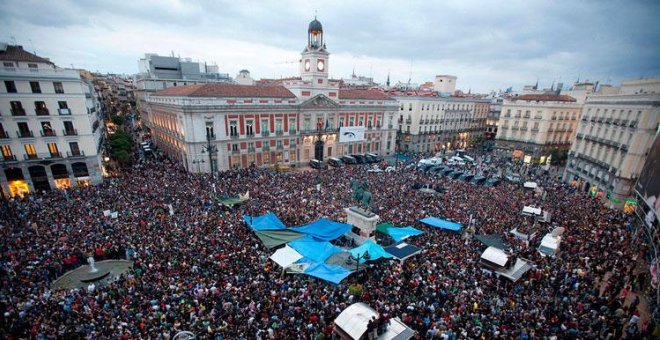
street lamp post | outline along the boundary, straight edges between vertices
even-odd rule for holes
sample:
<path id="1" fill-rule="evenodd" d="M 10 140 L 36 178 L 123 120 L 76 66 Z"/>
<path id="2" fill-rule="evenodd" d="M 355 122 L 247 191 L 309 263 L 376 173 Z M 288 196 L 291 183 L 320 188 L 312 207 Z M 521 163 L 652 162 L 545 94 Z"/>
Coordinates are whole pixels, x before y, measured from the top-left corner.
<path id="1" fill-rule="evenodd" d="M 360 260 L 364 259 L 366 261 L 370 260 L 370 255 L 368 251 L 363 252 L 365 253 L 360 254 L 355 258 L 356 264 L 356 273 L 359 272 L 360 262 Z M 353 259 L 352 255 L 351 257 L 348 258 L 347 263 L 348 264 L 350 264 L 351 259 Z"/>
<path id="2" fill-rule="evenodd" d="M 211 144 L 211 141 L 215 139 L 215 136 L 213 132 L 207 129 L 206 137 L 207 141 L 207 145 L 202 148 L 202 153 L 208 153 L 210 166 L 210 171 L 213 179 L 215 176 L 215 168 L 213 160 L 213 155 L 217 153 L 217 149 L 216 146 Z"/>
<path id="3" fill-rule="evenodd" d="M 197 164 L 198 169 L 197 173 L 201 172 L 201 164 L 206 162 L 204 161 L 206 160 L 200 159 L 195 159 L 191 162 L 194 164 Z"/>

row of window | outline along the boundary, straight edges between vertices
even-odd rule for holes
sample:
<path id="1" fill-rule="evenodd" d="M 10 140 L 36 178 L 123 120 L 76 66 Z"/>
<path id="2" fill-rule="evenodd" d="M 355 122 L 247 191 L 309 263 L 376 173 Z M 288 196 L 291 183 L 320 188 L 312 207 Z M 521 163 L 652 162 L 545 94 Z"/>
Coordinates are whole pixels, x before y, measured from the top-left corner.
<path id="1" fill-rule="evenodd" d="M 324 118 L 318 117 L 316 124 L 315 129 L 321 130 L 326 129 L 335 129 L 334 118 L 329 118 L 324 122 Z M 230 136 L 238 136 L 239 134 L 238 121 L 232 119 L 229 123 L 229 130 Z M 270 131 L 270 118 L 261 119 L 261 124 L 260 124 L 262 133 L 269 133 L 273 131 Z M 246 119 L 245 128 L 247 135 L 254 135 L 254 120 Z M 283 119 L 275 119 L 274 125 L 274 132 L 283 132 Z M 289 118 L 288 125 L 290 133 L 295 133 L 296 129 L 296 118 Z M 304 118 L 303 123 L 303 130 L 308 131 L 312 129 L 311 122 L 311 118 Z M 355 126 L 355 117 L 349 117 L 347 126 Z M 374 118 L 369 117 L 367 120 L 367 127 L 369 128 L 373 127 Z M 339 127 L 345 126 L 345 117 L 339 117 Z M 364 117 L 358 117 L 358 122 L 357 126 L 364 126 Z M 377 127 L 381 127 L 381 117 L 376 117 L 375 122 Z M 213 125 L 212 122 L 207 122 L 207 128 Z"/>
<path id="2" fill-rule="evenodd" d="M 560 111 L 559 113 L 553 110 L 551 120 L 577 120 L 577 112 L 566 112 Z M 525 110 L 524 116 L 521 110 L 517 110 L 513 118 L 532 118 L 530 110 Z M 543 111 L 539 110 L 534 114 L 534 119 L 543 119 Z M 507 109 L 504 118 L 508 118 L 511 117 L 511 109 Z"/>
<path id="3" fill-rule="evenodd" d="M 603 109 L 601 113 L 601 108 L 587 108 L 587 111 L 583 118 L 584 120 L 588 120 L 591 118 L 620 119 L 633 119 L 633 110 L 629 110 L 619 109 L 617 114 L 617 109 Z M 639 109 L 636 114 L 636 120 L 639 121 L 643 112 Z"/>
<path id="4" fill-rule="evenodd" d="M 420 111 L 445 111 L 445 104 L 428 104 L 420 103 Z M 446 104 L 446 110 L 472 110 L 473 106 L 469 104 Z M 408 111 L 413 111 L 413 103 L 408 103 Z M 400 111 L 404 111 L 405 105 L 403 102 L 400 107 Z"/>
<path id="5" fill-rule="evenodd" d="M 33 132 L 30 128 L 28 122 L 18 122 L 17 125 L 16 137 L 21 138 L 30 138 L 35 137 Z M 57 136 L 56 130 L 52 127 L 51 122 L 47 121 L 40 122 L 41 129 L 40 133 L 42 137 L 52 137 Z M 72 121 L 63 121 L 63 128 L 62 133 L 66 136 L 74 136 L 78 134 L 78 133 L 74 126 Z M 2 123 L 0 123 L 0 139 L 4 139 L 11 138 L 10 133 L 4 130 Z"/>
<path id="6" fill-rule="evenodd" d="M 25 152 L 24 159 L 27 160 L 46 158 L 59 158 L 66 157 L 60 151 L 57 143 L 46 143 L 46 147 L 48 151 L 48 154 L 38 154 L 35 145 L 31 143 L 27 143 L 23 145 Z M 2 145 L 1 148 L 2 152 L 2 156 L 5 161 L 14 161 L 18 160 L 10 145 Z M 65 155 L 68 157 L 84 156 L 84 153 L 81 151 L 77 142 L 69 142 L 69 152 Z"/>
<path id="7" fill-rule="evenodd" d="M 23 116 L 27 115 L 26 110 L 23 106 L 23 103 L 20 101 L 10 101 L 11 111 L 11 116 Z M 34 108 L 35 114 L 39 116 L 50 115 L 50 112 L 45 102 L 43 101 L 34 101 Z M 58 111 L 59 115 L 72 115 L 68 105 L 67 101 L 58 101 Z"/>
<path id="8" fill-rule="evenodd" d="M 18 91 L 14 81 L 5 80 L 4 82 L 7 93 L 17 93 Z M 30 81 L 29 84 L 30 84 L 31 92 L 37 94 L 42 93 L 41 85 L 39 81 Z M 54 93 L 63 94 L 64 90 L 62 82 L 52 82 Z"/>

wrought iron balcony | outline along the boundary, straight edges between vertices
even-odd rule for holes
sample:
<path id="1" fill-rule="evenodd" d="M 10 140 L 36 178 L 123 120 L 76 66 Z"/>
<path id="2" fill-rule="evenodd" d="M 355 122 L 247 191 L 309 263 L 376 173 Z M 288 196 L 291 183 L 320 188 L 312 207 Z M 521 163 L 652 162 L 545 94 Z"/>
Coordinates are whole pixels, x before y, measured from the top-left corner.
<path id="1" fill-rule="evenodd" d="M 45 116 L 49 115 L 49 110 L 46 108 L 42 108 L 40 109 L 35 109 L 35 111 L 36 115 L 41 116 Z"/>
<path id="2" fill-rule="evenodd" d="M 56 134 L 54 130 L 41 130 L 40 133 L 42 137 L 56 137 Z"/>
<path id="3" fill-rule="evenodd" d="M 73 136 L 78 135 L 77 129 L 68 129 L 70 130 L 65 129 L 61 131 L 63 131 L 63 135 L 66 136 Z"/>
<path id="4" fill-rule="evenodd" d="M 67 156 L 68 158 L 72 158 L 85 157 L 85 155 L 84 151 L 79 151 L 75 152 L 67 151 Z"/>
<path id="5" fill-rule="evenodd" d="M 261 134 L 262 135 L 260 136 L 267 137 L 271 134 L 270 133 L 269 131 L 262 131 Z"/>
<path id="6" fill-rule="evenodd" d="M 30 130 L 26 130 L 28 131 L 17 131 L 17 136 L 20 138 L 33 138 L 34 136 L 32 131 Z"/>
<path id="7" fill-rule="evenodd" d="M 3 155 L 3 160 L 9 162 L 17 161 L 16 156 L 14 155 Z"/>

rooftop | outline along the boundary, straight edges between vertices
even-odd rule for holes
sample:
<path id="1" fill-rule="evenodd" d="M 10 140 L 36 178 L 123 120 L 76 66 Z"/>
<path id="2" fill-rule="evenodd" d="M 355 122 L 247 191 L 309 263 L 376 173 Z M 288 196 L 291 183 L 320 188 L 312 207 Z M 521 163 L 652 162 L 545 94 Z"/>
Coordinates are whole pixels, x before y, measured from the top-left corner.
<path id="1" fill-rule="evenodd" d="M 509 98 L 513 101 L 523 100 L 526 101 L 543 101 L 566 102 L 576 102 L 577 100 L 570 96 L 566 95 L 544 94 L 529 94 L 525 95 L 522 95 Z"/>
<path id="2" fill-rule="evenodd" d="M 14 61 L 25 62 L 35 62 L 53 64 L 50 60 L 38 56 L 32 53 L 25 51 L 22 46 L 18 45 L 6 45 L 6 49 L 0 49 L 0 60 Z"/>
<path id="3" fill-rule="evenodd" d="M 368 90 L 357 89 L 353 90 L 339 90 L 339 99 L 361 99 L 382 100 L 391 100 L 393 99 L 380 91 L 376 90 Z"/>
<path id="4" fill-rule="evenodd" d="M 283 86 L 258 86 L 246 85 L 224 84 L 210 83 L 212 84 L 205 84 L 171 87 L 154 93 L 155 96 L 173 96 L 196 97 L 243 97 L 290 98 L 295 98 L 295 95 Z"/>

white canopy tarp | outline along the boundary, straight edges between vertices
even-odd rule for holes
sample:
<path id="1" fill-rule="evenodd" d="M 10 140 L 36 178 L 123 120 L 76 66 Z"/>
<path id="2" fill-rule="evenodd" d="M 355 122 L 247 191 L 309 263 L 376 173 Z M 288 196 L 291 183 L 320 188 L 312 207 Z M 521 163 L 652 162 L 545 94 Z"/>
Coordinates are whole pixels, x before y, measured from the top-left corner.
<path id="1" fill-rule="evenodd" d="M 524 188 L 529 189 L 536 189 L 538 185 L 537 184 L 536 182 L 525 182 L 524 184 Z"/>
<path id="2" fill-rule="evenodd" d="M 541 243 L 538 249 L 541 254 L 545 255 L 554 256 L 557 252 L 559 248 L 561 242 L 561 238 L 553 236 L 551 232 L 542 238 Z"/>
<path id="3" fill-rule="evenodd" d="M 495 247 L 489 246 L 484 252 L 480 258 L 500 266 L 504 266 L 507 262 L 508 258 L 507 254 L 502 250 Z"/>
<path id="4" fill-rule="evenodd" d="M 542 209 L 531 206 L 525 206 L 522 212 L 523 214 L 534 215 L 540 216 L 542 212 Z"/>
<path id="5" fill-rule="evenodd" d="M 374 316 L 378 319 L 379 314 L 372 308 L 368 305 L 360 302 L 361 303 L 356 303 L 349 306 L 343 311 L 339 315 L 334 321 L 335 325 L 348 335 L 353 339 L 360 339 L 367 329 L 368 322 Z"/>
<path id="6" fill-rule="evenodd" d="M 290 266 L 294 263 L 304 257 L 294 249 L 286 245 L 286 246 L 277 250 L 270 258 L 272 260 L 282 267 L 286 268 Z"/>

